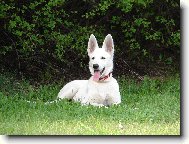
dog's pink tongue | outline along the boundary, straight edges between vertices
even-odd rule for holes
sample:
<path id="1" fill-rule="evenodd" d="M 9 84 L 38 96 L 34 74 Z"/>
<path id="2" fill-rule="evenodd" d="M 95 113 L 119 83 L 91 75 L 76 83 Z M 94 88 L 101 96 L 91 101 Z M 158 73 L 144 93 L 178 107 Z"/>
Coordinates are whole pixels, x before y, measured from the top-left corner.
<path id="1" fill-rule="evenodd" d="M 100 77 L 100 71 L 95 71 L 93 76 L 93 80 L 96 81 L 98 81 Z"/>

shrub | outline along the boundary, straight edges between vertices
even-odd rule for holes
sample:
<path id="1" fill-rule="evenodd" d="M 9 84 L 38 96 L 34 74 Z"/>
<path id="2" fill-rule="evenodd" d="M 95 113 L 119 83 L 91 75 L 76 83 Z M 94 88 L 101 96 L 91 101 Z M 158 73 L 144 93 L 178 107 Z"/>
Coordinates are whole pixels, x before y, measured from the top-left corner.
<path id="1" fill-rule="evenodd" d="M 1 65 L 5 65 L 10 64 L 20 71 L 35 69 L 37 73 L 50 67 L 57 71 L 62 72 L 60 68 L 63 63 L 67 67 L 73 64 L 73 60 L 80 59 L 76 69 L 80 69 L 87 58 L 86 51 L 88 39 L 91 33 L 95 35 L 100 43 L 102 43 L 105 36 L 109 33 L 111 33 L 115 42 L 116 55 L 120 55 L 116 62 L 123 66 L 121 67 L 118 66 L 121 71 L 124 71 L 124 65 L 126 66 L 122 61 L 126 62 L 135 67 L 142 65 L 146 67 L 142 71 L 149 68 L 149 65 L 154 64 L 162 63 L 166 65 L 172 65 L 179 61 L 180 45 L 180 16 L 179 11 L 180 9 L 179 2 L 175 0 L 169 1 L 171 0 L 142 0 L 138 1 L 128 0 L 121 0 L 117 1 L 109 0 L 88 0 L 78 1 L 74 0 L 70 1 L 58 0 L 46 0 L 10 1 L 2 0 L 0 7 L 1 11 L 0 16 L 2 23 L 2 35 L 0 55 L 4 58 L 1 59 Z M 72 55 L 64 55 L 68 53 Z"/>

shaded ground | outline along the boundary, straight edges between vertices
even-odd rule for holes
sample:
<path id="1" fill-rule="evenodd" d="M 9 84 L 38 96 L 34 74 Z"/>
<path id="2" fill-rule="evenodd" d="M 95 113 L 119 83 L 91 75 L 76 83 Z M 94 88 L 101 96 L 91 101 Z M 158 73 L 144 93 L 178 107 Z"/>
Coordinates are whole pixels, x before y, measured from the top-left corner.
<path id="1" fill-rule="evenodd" d="M 18 78 L 25 78 L 29 80 L 34 83 L 50 83 L 62 79 L 66 82 L 76 79 L 87 79 L 90 77 L 90 73 L 88 69 L 88 57 L 84 58 L 77 53 L 72 51 L 68 51 L 64 57 L 67 61 L 62 62 L 58 61 L 50 55 L 37 55 L 25 57 L 16 55 L 15 52 L 7 54 L 6 56 L 1 55 L 0 64 L 1 68 L 0 72 L 1 71 L 17 72 Z M 141 81 L 144 76 L 155 77 L 166 77 L 175 73 L 179 73 L 179 62 L 170 64 L 166 64 L 162 62 L 156 61 L 154 63 L 146 61 L 144 62 L 127 60 L 123 55 L 120 58 L 115 52 L 114 63 L 114 68 L 113 75 L 116 79 L 119 76 L 124 76 Z M 16 61 L 11 61 L 16 58 L 17 56 Z"/>

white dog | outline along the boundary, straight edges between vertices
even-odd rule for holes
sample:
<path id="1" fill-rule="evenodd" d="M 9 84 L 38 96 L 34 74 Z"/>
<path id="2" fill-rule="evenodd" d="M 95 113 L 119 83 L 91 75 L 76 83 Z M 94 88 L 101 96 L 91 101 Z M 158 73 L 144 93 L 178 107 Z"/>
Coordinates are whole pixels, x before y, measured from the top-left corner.
<path id="1" fill-rule="evenodd" d="M 73 99 L 74 101 L 78 101 L 85 105 L 86 104 L 90 104 L 96 106 L 108 106 L 113 104 L 117 104 L 121 103 L 121 98 L 119 90 L 119 86 L 116 80 L 112 76 L 113 66 L 113 62 L 114 46 L 112 37 L 109 33 L 104 40 L 102 48 L 99 48 L 95 37 L 92 33 L 91 35 L 88 44 L 88 50 L 87 48 L 89 59 L 90 57 L 89 65 L 89 69 L 91 73 L 92 77 L 88 80 L 76 80 L 72 81 L 64 86 L 60 91 L 58 95 L 58 99 Z"/>

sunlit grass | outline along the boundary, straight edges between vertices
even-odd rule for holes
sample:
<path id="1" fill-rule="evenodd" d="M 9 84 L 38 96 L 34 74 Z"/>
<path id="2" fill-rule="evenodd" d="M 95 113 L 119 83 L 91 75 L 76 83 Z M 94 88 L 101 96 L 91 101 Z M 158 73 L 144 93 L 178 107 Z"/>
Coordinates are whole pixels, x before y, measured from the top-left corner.
<path id="1" fill-rule="evenodd" d="M 82 106 L 78 103 L 70 102 L 64 100 L 60 102 L 47 105 L 44 104 L 45 101 L 56 99 L 57 94 L 61 87 L 59 84 L 44 85 L 39 87 L 35 87 L 31 85 L 26 81 L 18 81 L 13 77 L 6 75 L 0 75 L 0 134 L 9 135 L 85 135 L 180 135 L 180 80 L 178 75 L 161 80 L 154 80 L 146 78 L 143 82 L 139 83 L 123 78 L 119 78 L 120 89 L 122 97 L 122 103 L 118 106 L 112 106 L 108 108 L 101 108 L 90 106 Z M 28 103 L 26 100 L 36 101 L 36 103 Z"/>

